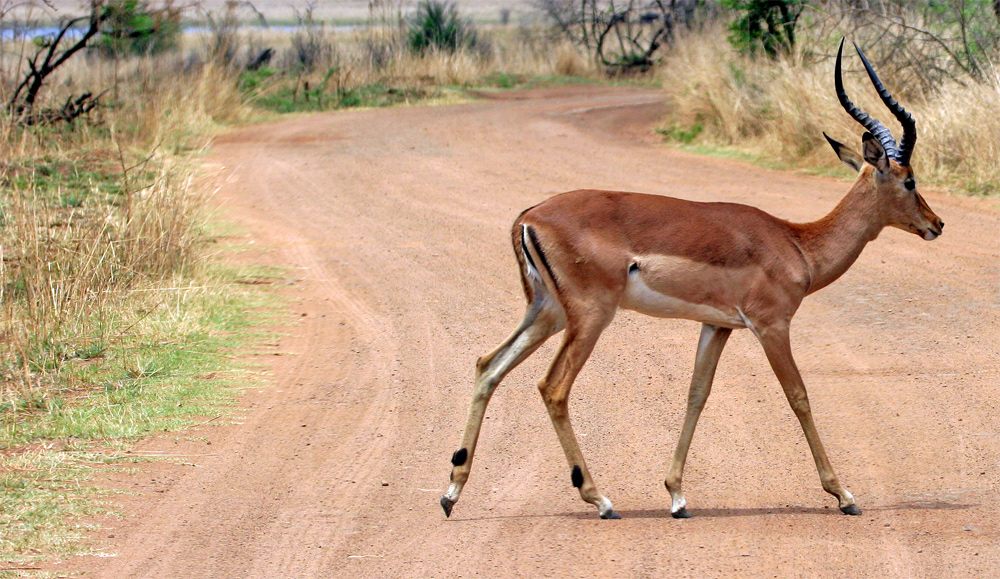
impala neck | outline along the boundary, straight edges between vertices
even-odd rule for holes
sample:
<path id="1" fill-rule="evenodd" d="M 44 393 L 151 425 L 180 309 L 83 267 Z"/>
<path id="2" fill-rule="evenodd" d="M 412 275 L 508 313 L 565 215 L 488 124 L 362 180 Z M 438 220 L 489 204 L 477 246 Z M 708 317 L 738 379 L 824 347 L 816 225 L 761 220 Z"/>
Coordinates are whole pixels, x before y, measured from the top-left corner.
<path id="1" fill-rule="evenodd" d="M 845 197 L 829 214 L 815 222 L 797 225 L 800 247 L 810 270 L 811 281 L 809 293 L 815 292 L 836 280 L 854 263 L 868 242 L 876 238 L 885 225 L 874 184 L 869 172 L 868 178 L 859 178 Z"/>

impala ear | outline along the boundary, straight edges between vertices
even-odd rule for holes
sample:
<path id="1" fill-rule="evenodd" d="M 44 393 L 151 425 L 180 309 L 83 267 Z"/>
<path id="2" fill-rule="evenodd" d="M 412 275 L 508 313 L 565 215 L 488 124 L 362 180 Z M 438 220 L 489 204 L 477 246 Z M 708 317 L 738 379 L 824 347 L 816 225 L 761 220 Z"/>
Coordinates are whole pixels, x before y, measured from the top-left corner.
<path id="1" fill-rule="evenodd" d="M 889 165 L 888 158 L 882 144 L 869 132 L 863 134 L 863 150 L 864 160 L 875 167 L 879 172 L 884 173 L 889 170 Z"/>
<path id="2" fill-rule="evenodd" d="M 846 165 L 858 173 L 863 165 L 863 160 L 859 154 L 845 145 L 833 139 L 824 132 L 822 133 L 835 152 L 840 160 Z"/>

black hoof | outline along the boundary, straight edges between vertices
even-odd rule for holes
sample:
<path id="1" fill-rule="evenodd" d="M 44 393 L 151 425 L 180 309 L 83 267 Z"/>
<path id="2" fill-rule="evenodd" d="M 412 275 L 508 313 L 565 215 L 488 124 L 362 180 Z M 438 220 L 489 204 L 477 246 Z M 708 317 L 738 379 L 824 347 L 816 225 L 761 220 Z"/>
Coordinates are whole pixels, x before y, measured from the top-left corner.
<path id="1" fill-rule="evenodd" d="M 840 510 L 845 514 L 850 515 L 854 515 L 854 516 L 862 514 L 861 510 L 854 504 L 852 504 L 845 507 L 841 507 Z"/>
<path id="2" fill-rule="evenodd" d="M 446 517 L 450 517 L 451 512 L 455 502 L 446 496 L 442 496 L 440 503 L 446 515 Z"/>
<path id="3" fill-rule="evenodd" d="M 676 519 L 682 519 L 691 518 L 693 515 L 684 508 L 682 508 L 675 512 L 671 512 L 671 516 Z"/>
<path id="4" fill-rule="evenodd" d="M 614 520 L 621 519 L 621 516 L 613 511 L 614 510 L 610 510 L 605 513 L 599 516 L 603 519 L 607 519 Z"/>

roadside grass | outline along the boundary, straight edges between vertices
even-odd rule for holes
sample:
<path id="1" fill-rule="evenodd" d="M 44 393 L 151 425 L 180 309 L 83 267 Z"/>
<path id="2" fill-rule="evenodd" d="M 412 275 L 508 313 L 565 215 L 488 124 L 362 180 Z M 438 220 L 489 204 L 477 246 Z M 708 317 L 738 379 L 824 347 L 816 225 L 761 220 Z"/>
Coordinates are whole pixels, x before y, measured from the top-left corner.
<path id="1" fill-rule="evenodd" d="M 716 149 L 739 150 L 780 166 L 821 172 L 839 169 L 840 163 L 823 137 L 823 132 L 859 151 L 862 128 L 843 111 L 832 88 L 833 60 L 799 53 L 773 59 L 738 54 L 725 40 L 725 30 L 717 26 L 693 32 L 673 44 L 656 73 L 670 101 L 660 129 L 668 142 L 686 146 L 696 145 Z M 948 80 L 931 93 L 922 93 L 918 87 L 902 86 L 889 77 L 882 79 L 917 121 L 919 137 L 912 164 L 922 181 L 976 196 L 1000 195 L 1000 118 L 994 113 L 1000 106 L 1000 76 L 984 84 L 971 85 Z M 856 58 L 845 57 L 845 86 L 851 99 L 900 135 L 900 129 L 881 103 Z M 828 51 L 835 53 L 836 45 L 832 39 Z"/>
<path id="2" fill-rule="evenodd" d="M 58 450 L 41 450 L 29 453 L 19 453 L 3 457 L 3 467 L 0 471 L 0 524 L 5 532 L 0 537 L 0 579 L 37 575 L 35 564 L 54 553 L 72 554 L 81 551 L 81 543 L 90 527 L 83 519 L 106 512 L 104 498 L 109 492 L 88 487 L 88 478 L 97 465 L 107 464 L 106 458 L 87 452 L 67 448 Z"/>
<path id="3" fill-rule="evenodd" d="M 5 400 L 0 407 L 3 428 L 0 432 L 0 448 L 19 448 L 43 441 L 80 439 L 114 445 L 135 441 L 147 433 L 180 428 L 196 418 L 212 414 L 220 404 L 227 404 L 240 383 L 247 378 L 247 368 L 231 353 L 245 351 L 268 337 L 260 328 L 270 320 L 268 312 L 277 305 L 274 297 L 258 289 L 249 289 L 253 284 L 239 284 L 237 277 L 245 277 L 233 269 L 192 282 L 202 285 L 159 290 L 161 302 L 128 336 L 102 344 L 94 356 L 79 354 L 73 360 L 63 361 L 58 387 L 32 393 L 30 397 Z"/>
<path id="4" fill-rule="evenodd" d="M 85 537 L 91 515 L 109 514 L 107 499 L 111 493 L 90 483 L 93 472 L 108 468 L 124 468 L 138 459 L 126 453 L 133 442 L 158 432 L 173 431 L 225 417 L 243 389 L 259 385 L 256 369 L 244 357 L 272 335 L 262 328 L 275 322 L 281 311 L 281 300 L 258 281 L 275 275 L 255 269 L 216 268 L 186 286 L 163 291 L 167 301 L 141 322 L 141 330 L 105 348 L 96 358 L 80 358 L 63 364 L 59 385 L 29 399 L 7 400 L 0 412 L 0 480 L 0 568 L 30 567 L 32 562 L 89 552 Z"/>
<path id="5" fill-rule="evenodd" d="M 264 68 L 256 71 L 249 71 L 241 74 L 238 82 L 248 102 L 263 110 L 276 113 L 310 112 L 359 107 L 381 107 L 418 102 L 441 96 L 443 89 L 436 87 L 392 86 L 382 82 L 350 87 L 332 85 L 330 81 L 331 70 L 316 84 L 310 86 L 309 81 L 284 75 L 274 69 Z"/>
<path id="6" fill-rule="evenodd" d="M 794 162 L 784 162 L 774 157 L 748 151 L 735 146 L 723 146 L 679 140 L 663 129 L 656 129 L 657 133 L 664 137 L 666 144 L 675 149 L 699 155 L 735 160 L 774 170 L 791 171 L 803 174 L 835 178 L 852 183 L 856 176 L 851 170 L 841 164 L 831 165 L 822 164 L 812 165 L 804 165 Z"/>
<path id="7" fill-rule="evenodd" d="M 225 415 L 241 390 L 255 383 L 253 369 L 241 360 L 267 337 L 261 328 L 284 310 L 258 270 L 221 266 L 218 229 L 206 212 L 207 188 L 196 183 L 198 154 L 208 136 L 226 124 L 250 118 L 230 74 L 203 68 L 179 82 L 156 77 L 156 65 L 141 61 L 117 88 L 119 98 L 103 112 L 99 122 L 52 127 L 18 127 L 0 114 L 0 499 L 0 577 L 21 576 L 39 562 L 87 551 L 88 516 L 106 511 L 107 492 L 89 483 L 95 470 L 126 467 L 134 460 L 125 453 L 132 443 L 153 433 L 174 430 Z M 73 82 L 101 74 L 79 70 Z"/>
<path id="8" fill-rule="evenodd" d="M 373 21 L 368 29 L 334 32 L 316 24 L 290 34 L 266 33 L 246 34 L 242 40 L 255 47 L 255 54 L 266 45 L 275 55 L 265 64 L 238 72 L 237 85 L 245 100 L 256 108 L 275 113 L 310 112 L 355 107 L 375 107 L 417 103 L 453 102 L 465 97 L 467 90 L 527 88 L 538 85 L 609 81 L 595 64 L 569 43 L 554 40 L 542 26 L 488 26 L 478 29 L 476 45 L 464 45 L 454 50 L 430 49 L 417 54 L 408 47 L 406 28 L 398 25 L 393 17 L 384 22 Z"/>
<path id="9" fill-rule="evenodd" d="M 469 80 L 463 84 L 438 84 L 426 79 L 390 79 L 348 88 L 334 86 L 326 79 L 313 85 L 271 69 L 241 73 L 239 83 L 248 102 L 257 108 L 267 112 L 281 114 L 315 112 L 351 108 L 376 108 L 400 105 L 425 104 L 449 104 L 474 98 L 476 94 L 486 91 L 527 90 L 538 88 L 578 85 L 634 86 L 656 86 L 654 80 L 639 78 L 613 79 L 545 74 L 525 74 L 496 71 Z"/>

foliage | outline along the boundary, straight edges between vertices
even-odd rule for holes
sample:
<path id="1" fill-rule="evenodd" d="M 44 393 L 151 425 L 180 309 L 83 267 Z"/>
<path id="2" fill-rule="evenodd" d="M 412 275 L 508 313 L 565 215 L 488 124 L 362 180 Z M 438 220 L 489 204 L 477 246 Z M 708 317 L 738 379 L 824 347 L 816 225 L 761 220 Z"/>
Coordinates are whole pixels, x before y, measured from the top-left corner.
<path id="1" fill-rule="evenodd" d="M 654 0 L 650 2 L 631 0 L 554 0 L 533 0 L 534 4 L 549 20 L 558 34 L 576 44 L 604 66 L 607 73 L 612 75 L 637 71 L 644 72 L 650 69 L 654 63 L 654 55 L 663 44 L 670 44 L 679 28 L 689 28 L 696 22 L 696 11 L 702 0 Z"/>
<path id="2" fill-rule="evenodd" d="M 806 4 L 806 0 L 722 0 L 722 4 L 735 12 L 736 18 L 730 25 L 729 42 L 740 51 L 752 54 L 760 50 L 771 59 L 781 54 L 790 54 L 796 45 L 795 29 L 801 14 Z"/>
<path id="3" fill-rule="evenodd" d="M 429 50 L 436 50 L 454 52 L 459 49 L 474 46 L 477 41 L 477 35 L 471 23 L 461 19 L 455 5 L 439 0 L 421 0 L 418 5 L 416 14 L 410 22 L 408 32 L 408 46 L 414 53 L 423 54 Z"/>
<path id="4" fill-rule="evenodd" d="M 1000 58 L 1000 0 L 889 0 L 875 4 L 861 4 L 847 0 L 837 0 L 832 3 L 830 14 L 837 19 L 836 26 L 856 39 L 860 38 L 868 50 L 874 54 L 874 62 L 882 68 L 892 67 L 909 69 L 907 78 L 919 84 L 922 91 L 932 90 L 948 79 L 989 83 L 996 77 Z"/>
<path id="5" fill-rule="evenodd" d="M 173 5 L 173 0 L 167 0 L 160 6 L 155 8 L 146 0 L 110 0 L 104 8 L 104 21 L 102 25 L 98 45 L 102 52 L 111 56 L 121 56 L 127 54 L 152 54 L 176 47 L 179 40 L 182 9 Z"/>
<path id="6" fill-rule="evenodd" d="M 674 125 L 655 130 L 667 139 L 684 144 L 689 144 L 693 142 L 704 129 L 704 125 L 700 121 L 696 121 L 690 128 L 686 130 Z"/>

